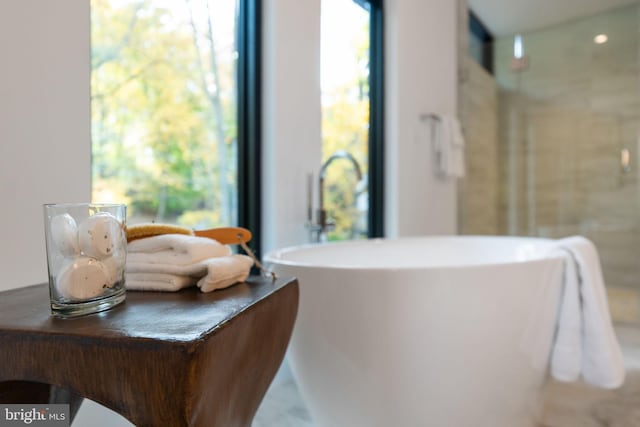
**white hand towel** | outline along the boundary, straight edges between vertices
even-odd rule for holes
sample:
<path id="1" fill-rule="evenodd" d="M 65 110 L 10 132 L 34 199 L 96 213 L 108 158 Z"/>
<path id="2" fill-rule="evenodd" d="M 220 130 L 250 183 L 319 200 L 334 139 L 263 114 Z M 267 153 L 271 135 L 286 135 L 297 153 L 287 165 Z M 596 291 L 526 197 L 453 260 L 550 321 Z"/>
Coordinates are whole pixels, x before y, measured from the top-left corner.
<path id="1" fill-rule="evenodd" d="M 187 287 L 195 285 L 197 278 L 186 276 L 158 273 L 127 273 L 125 281 L 127 290 L 138 291 L 153 291 L 174 292 Z"/>
<path id="2" fill-rule="evenodd" d="M 152 255 L 144 258 L 144 262 L 163 264 L 183 265 L 190 264 L 204 259 L 213 257 L 226 256 L 231 254 L 229 247 L 220 243 L 215 240 L 203 237 L 175 234 L 167 234 L 134 240 L 127 245 L 128 259 L 131 255 L 135 261 L 138 254 Z"/>
<path id="3" fill-rule="evenodd" d="M 447 168 L 449 151 L 447 145 L 450 138 L 450 127 L 445 123 L 446 119 L 442 116 L 436 114 L 430 121 L 433 152 L 435 157 L 436 174 L 442 177 L 446 176 L 446 170 Z"/>
<path id="4" fill-rule="evenodd" d="M 134 262 L 127 259 L 126 274 L 126 288 L 133 290 L 146 290 L 175 291 L 197 283 L 198 287 L 204 292 L 225 288 L 237 282 L 244 281 L 248 276 L 254 261 L 249 257 L 244 255 L 232 255 L 228 256 L 209 258 L 190 265 L 166 265 L 154 263 Z M 162 283 L 153 284 L 155 278 Z"/>
<path id="5" fill-rule="evenodd" d="M 465 173 L 465 163 L 464 156 L 465 144 L 459 120 L 455 117 L 451 116 L 441 115 L 438 120 L 434 121 L 431 125 L 435 127 L 433 134 L 433 145 L 436 158 L 436 167 L 439 176 L 459 178 L 464 177 Z"/>
<path id="6" fill-rule="evenodd" d="M 581 372 L 585 381 L 593 385 L 605 388 L 617 388 L 623 384 L 625 376 L 623 356 L 613 328 L 608 306 L 606 293 L 597 250 L 589 240 L 580 235 L 558 240 L 558 248 L 567 252 L 564 289 L 560 309 L 557 333 L 551 360 L 551 373 L 554 378 L 564 381 L 574 381 Z"/>
<path id="7" fill-rule="evenodd" d="M 451 152 L 449 158 L 448 170 L 450 176 L 460 178 L 464 177 L 465 173 L 465 164 L 464 155 L 465 143 L 462 132 L 460 123 L 458 119 L 454 117 L 449 117 L 449 125 L 451 129 Z"/>
<path id="8" fill-rule="evenodd" d="M 247 256 L 239 254 L 225 257 L 213 258 L 208 261 L 208 274 L 199 280 L 197 285 L 202 292 L 209 292 L 218 289 L 222 289 L 238 282 L 241 282 L 246 280 L 253 265 L 253 259 Z"/>
<path id="9" fill-rule="evenodd" d="M 207 264 L 209 260 L 217 258 L 208 258 L 189 264 L 178 264 L 158 262 L 157 254 L 149 254 L 136 253 L 127 255 L 126 266 L 125 270 L 127 274 L 134 273 L 156 273 L 196 277 L 201 277 L 207 274 Z M 168 257 L 170 254 L 163 254 L 163 257 Z"/>

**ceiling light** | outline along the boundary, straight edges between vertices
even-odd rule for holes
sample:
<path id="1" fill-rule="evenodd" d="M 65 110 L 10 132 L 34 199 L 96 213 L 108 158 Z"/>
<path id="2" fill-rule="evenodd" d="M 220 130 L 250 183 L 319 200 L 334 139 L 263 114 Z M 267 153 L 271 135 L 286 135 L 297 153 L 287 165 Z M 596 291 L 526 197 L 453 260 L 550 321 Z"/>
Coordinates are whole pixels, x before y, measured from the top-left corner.
<path id="1" fill-rule="evenodd" d="M 523 47 L 522 38 L 520 34 L 518 34 L 514 37 L 513 54 L 514 58 L 518 59 L 523 57 Z"/>
<path id="2" fill-rule="evenodd" d="M 597 44 L 603 44 L 607 42 L 608 40 L 608 36 L 605 34 L 599 34 L 594 37 L 594 42 Z"/>

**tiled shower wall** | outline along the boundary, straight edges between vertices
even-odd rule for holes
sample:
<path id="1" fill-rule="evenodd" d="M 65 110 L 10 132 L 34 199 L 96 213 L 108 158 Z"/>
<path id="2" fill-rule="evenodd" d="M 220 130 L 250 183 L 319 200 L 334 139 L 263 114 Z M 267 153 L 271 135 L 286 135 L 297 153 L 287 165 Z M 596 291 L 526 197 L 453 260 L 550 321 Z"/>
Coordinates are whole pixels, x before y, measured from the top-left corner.
<path id="1" fill-rule="evenodd" d="M 458 181 L 458 221 L 460 234 L 498 234 L 499 229 L 498 214 L 499 193 L 498 178 L 498 142 L 497 137 L 498 125 L 497 118 L 498 94 L 495 78 L 467 55 L 468 45 L 467 31 L 468 25 L 468 11 L 465 0 L 460 0 L 459 5 L 459 45 L 458 78 L 459 85 L 458 96 L 459 114 L 466 144 L 466 153 L 465 160 L 466 178 Z"/>
<path id="2" fill-rule="evenodd" d="M 499 184 L 497 131 L 498 127 L 497 119 L 498 93 L 494 78 L 469 57 L 464 57 L 462 65 L 465 71 L 459 84 L 466 97 L 460 105 L 460 117 L 465 135 L 466 149 L 465 165 L 467 178 L 459 181 L 459 229 L 462 234 L 498 234 L 499 228 L 498 206 Z"/>
<path id="3" fill-rule="evenodd" d="M 528 66 L 521 70 L 511 70 L 513 37 L 497 38 L 495 45 L 495 80 L 473 65 L 465 55 L 461 63 L 468 71 L 466 77 L 462 71 L 460 112 L 468 144 L 467 177 L 460 190 L 461 230 L 466 234 L 488 233 L 558 237 L 581 234 L 594 241 L 599 250 L 614 316 L 617 321 L 640 322 L 640 139 L 640 6 L 634 5 L 539 31 L 521 34 Z M 497 192 L 479 189 L 494 180 L 486 172 L 497 164 Z M 622 150 L 628 150 L 631 162 L 626 170 L 621 163 Z M 608 42 L 600 45 L 593 43 L 596 34 L 608 34 Z M 495 113 L 497 128 L 495 139 L 490 125 Z M 492 79 L 496 85 L 495 96 L 490 88 Z"/>

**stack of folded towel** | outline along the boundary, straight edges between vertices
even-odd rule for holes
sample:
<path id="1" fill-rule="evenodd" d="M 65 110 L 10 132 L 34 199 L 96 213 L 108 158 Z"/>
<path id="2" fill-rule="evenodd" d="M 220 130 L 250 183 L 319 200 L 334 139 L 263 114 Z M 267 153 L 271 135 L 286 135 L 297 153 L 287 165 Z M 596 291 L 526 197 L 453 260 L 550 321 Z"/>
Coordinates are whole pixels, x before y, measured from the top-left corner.
<path id="1" fill-rule="evenodd" d="M 247 279 L 254 260 L 247 256 L 232 253 L 229 247 L 209 238 L 177 234 L 166 234 L 139 239 L 128 243 L 125 273 L 127 290 L 152 291 L 177 291 L 184 288 L 197 285 L 203 293 L 224 288 Z"/>

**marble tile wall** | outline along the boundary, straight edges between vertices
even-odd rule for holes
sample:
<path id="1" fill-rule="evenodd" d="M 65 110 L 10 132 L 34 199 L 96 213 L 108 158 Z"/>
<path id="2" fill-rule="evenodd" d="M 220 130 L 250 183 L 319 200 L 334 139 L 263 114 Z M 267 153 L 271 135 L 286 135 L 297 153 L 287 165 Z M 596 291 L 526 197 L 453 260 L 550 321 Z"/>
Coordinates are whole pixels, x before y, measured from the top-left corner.
<path id="1" fill-rule="evenodd" d="M 458 195 L 460 234 L 498 234 L 498 155 L 497 134 L 498 126 L 496 113 L 498 100 L 495 80 L 479 65 L 468 57 L 464 57 L 466 71 L 460 88 L 466 95 L 460 109 L 460 118 L 465 136 L 466 150 L 465 164 L 467 179 L 460 179 Z"/>
<path id="2" fill-rule="evenodd" d="M 458 110 L 466 145 L 465 167 L 467 178 L 458 180 L 458 221 L 460 234 L 498 234 L 498 214 L 499 191 L 498 182 L 498 151 L 497 136 L 498 128 L 497 117 L 498 93 L 495 78 L 468 56 L 468 11 L 465 0 L 460 0 L 459 5 L 459 15 L 458 19 L 460 32 L 459 37 L 458 86 Z"/>
<path id="3" fill-rule="evenodd" d="M 460 60 L 466 72 L 460 84 L 460 116 L 466 131 L 468 144 L 467 177 L 459 192 L 461 209 L 460 228 L 463 233 L 489 233 L 559 237 L 575 234 L 585 235 L 595 242 L 599 250 L 614 316 L 619 321 L 640 322 L 640 6 L 636 4 L 554 27 L 521 35 L 529 67 L 515 72 L 510 68 L 514 37 L 499 37 L 495 43 L 495 95 L 489 88 L 492 79 L 478 76 L 484 70 L 469 65 L 470 60 L 464 56 Z M 630 170 L 623 170 L 620 160 L 623 148 L 629 151 Z M 599 45 L 594 43 L 594 35 L 608 34 L 609 42 Z M 494 113 L 497 125 L 495 132 L 487 126 Z M 483 187 L 495 181 L 498 185 L 495 191 Z M 486 173 L 495 166 L 496 177 Z"/>

